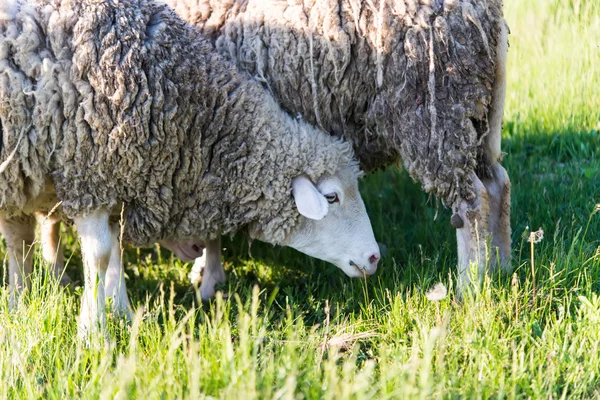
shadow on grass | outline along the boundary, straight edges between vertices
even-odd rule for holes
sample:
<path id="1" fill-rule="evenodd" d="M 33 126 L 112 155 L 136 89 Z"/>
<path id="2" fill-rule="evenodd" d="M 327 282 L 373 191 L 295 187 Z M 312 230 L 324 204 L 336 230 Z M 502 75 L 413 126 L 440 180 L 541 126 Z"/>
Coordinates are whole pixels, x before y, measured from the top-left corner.
<path id="1" fill-rule="evenodd" d="M 348 278 L 334 266 L 306 256 L 292 249 L 277 247 L 258 242 L 252 244 L 250 254 L 248 242 L 241 235 L 223 240 L 225 266 L 228 280 L 225 290 L 248 299 L 254 284 L 266 290 L 266 297 L 273 295 L 274 304 L 284 309 L 287 304 L 293 304 L 319 319 L 322 315 L 326 300 L 340 312 L 352 312 L 386 293 L 406 293 L 417 290 L 425 291 L 437 281 L 448 282 L 456 266 L 455 231 L 449 223 L 450 213 L 434 198 L 424 193 L 403 170 L 391 168 L 369 175 L 361 181 L 361 189 L 377 240 L 387 246 L 387 252 L 376 275 L 365 280 Z M 523 135 L 516 133 L 514 125 L 507 121 L 503 148 L 508 153 L 503 162 L 509 173 L 512 185 L 513 267 L 528 263 L 529 255 L 523 236 L 527 229 L 544 229 L 546 238 L 537 248 L 541 274 L 550 273 L 542 267 L 553 263 L 559 268 L 574 270 L 586 255 L 591 255 L 600 244 L 600 214 L 591 220 L 585 238 L 582 232 L 596 203 L 600 203 L 600 161 L 597 155 L 600 144 L 600 133 L 596 131 L 574 133 L 570 131 Z M 155 249 L 126 249 L 125 260 L 129 291 L 134 303 L 144 302 L 149 298 L 157 298 L 173 285 L 175 302 L 189 308 L 196 300 L 196 295 L 186 280 L 191 264 L 182 264 L 163 249 L 160 258 Z M 70 260 L 67 271 L 72 278 L 83 282 L 79 249 L 73 234 L 67 228 L 66 243 L 66 257 Z M 527 268 L 518 268 L 519 279 L 527 279 Z M 575 254 L 569 249 L 576 242 L 582 254 Z"/>

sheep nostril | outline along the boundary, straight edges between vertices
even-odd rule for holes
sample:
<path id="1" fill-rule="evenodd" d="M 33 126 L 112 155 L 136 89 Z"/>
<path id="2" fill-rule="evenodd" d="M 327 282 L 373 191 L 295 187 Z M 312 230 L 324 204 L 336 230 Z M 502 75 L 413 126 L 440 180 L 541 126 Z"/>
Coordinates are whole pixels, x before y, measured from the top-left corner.
<path id="1" fill-rule="evenodd" d="M 378 254 L 374 254 L 370 256 L 369 261 L 371 265 L 377 265 L 377 264 L 380 259 L 380 255 Z"/>

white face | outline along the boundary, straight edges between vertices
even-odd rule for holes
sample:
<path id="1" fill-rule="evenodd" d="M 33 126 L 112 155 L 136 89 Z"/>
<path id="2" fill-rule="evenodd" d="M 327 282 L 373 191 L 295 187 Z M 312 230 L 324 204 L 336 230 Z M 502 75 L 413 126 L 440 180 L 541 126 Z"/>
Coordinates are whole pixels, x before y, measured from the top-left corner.
<path id="1" fill-rule="evenodd" d="M 345 169 L 335 175 L 321 179 L 316 186 L 306 177 L 301 176 L 294 179 L 292 193 L 299 212 L 304 217 L 298 227 L 290 233 L 283 244 L 291 247 L 313 257 L 332 263 L 352 277 L 362 277 L 373 274 L 376 270 L 380 254 L 366 210 L 358 189 L 358 178 L 351 169 Z"/>

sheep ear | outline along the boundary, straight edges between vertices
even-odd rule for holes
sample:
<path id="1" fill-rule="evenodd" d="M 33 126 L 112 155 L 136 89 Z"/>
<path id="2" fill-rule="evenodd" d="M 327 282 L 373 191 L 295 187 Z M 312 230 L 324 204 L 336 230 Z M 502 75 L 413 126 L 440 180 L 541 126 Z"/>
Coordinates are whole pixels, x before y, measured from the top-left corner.
<path id="1" fill-rule="evenodd" d="M 299 176 L 294 179 L 292 183 L 292 193 L 297 207 L 300 214 L 310 219 L 320 220 L 326 216 L 328 212 L 328 203 L 324 196 L 322 195 L 308 178 L 304 176 Z"/>

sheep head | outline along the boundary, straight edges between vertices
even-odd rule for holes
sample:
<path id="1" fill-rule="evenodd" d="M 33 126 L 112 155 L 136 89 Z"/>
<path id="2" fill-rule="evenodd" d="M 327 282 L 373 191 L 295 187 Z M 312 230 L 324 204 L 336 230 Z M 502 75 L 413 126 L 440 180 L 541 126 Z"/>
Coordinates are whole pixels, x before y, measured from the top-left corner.
<path id="1" fill-rule="evenodd" d="M 352 277 L 361 277 L 374 274 L 381 255 L 362 199 L 358 189 L 358 176 L 353 168 L 344 168 L 335 174 L 322 177 L 315 186 L 306 176 L 299 176 L 294 179 L 292 185 L 292 193 L 298 211 L 302 216 L 300 222 L 287 236 L 282 244 L 289 246 L 313 257 L 332 263 Z"/>

